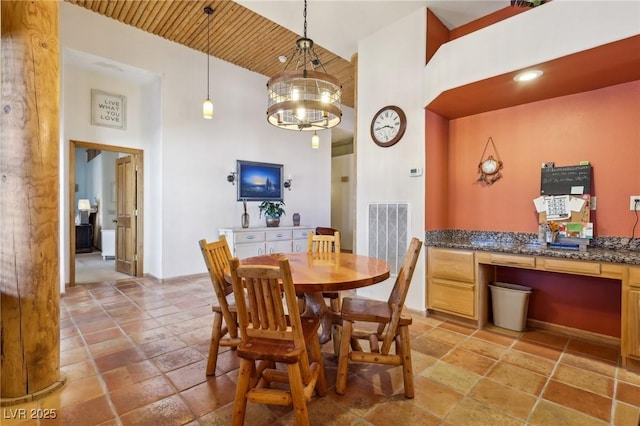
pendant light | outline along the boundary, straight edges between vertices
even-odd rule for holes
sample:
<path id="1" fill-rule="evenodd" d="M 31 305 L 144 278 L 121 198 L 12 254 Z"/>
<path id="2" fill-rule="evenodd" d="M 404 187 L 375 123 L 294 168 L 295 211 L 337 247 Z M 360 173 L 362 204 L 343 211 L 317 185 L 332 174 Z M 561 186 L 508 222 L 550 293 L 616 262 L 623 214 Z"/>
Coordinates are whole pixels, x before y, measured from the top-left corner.
<path id="1" fill-rule="evenodd" d="M 209 30 L 210 18 L 214 11 L 211 7 L 208 6 L 204 8 L 204 12 L 207 16 L 207 80 L 207 97 L 203 103 L 203 118 L 208 119 L 212 119 L 213 115 L 213 104 L 210 98 L 210 75 L 209 71 L 210 67 L 210 34 Z"/>
<path id="2" fill-rule="evenodd" d="M 339 124 L 341 120 L 341 92 L 342 88 L 338 80 L 326 71 L 314 49 L 314 42 L 307 37 L 307 1 L 304 0 L 304 36 L 296 41 L 296 48 L 285 66 L 283 71 L 270 78 L 267 84 L 268 98 L 267 118 L 269 123 L 279 128 L 302 131 L 313 131 L 329 129 Z M 293 63 L 293 69 L 286 69 Z"/>
<path id="3" fill-rule="evenodd" d="M 314 135 L 312 137 L 311 141 L 311 145 L 313 149 L 318 149 L 319 147 L 319 136 L 316 134 L 318 133 L 314 131 Z"/>

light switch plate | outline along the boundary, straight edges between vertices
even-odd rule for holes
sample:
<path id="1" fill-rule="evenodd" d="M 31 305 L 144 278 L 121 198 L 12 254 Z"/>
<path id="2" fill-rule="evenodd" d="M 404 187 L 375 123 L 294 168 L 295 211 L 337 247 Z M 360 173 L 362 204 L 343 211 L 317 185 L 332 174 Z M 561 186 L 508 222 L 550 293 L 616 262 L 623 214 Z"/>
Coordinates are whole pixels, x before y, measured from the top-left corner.
<path id="1" fill-rule="evenodd" d="M 630 205 L 629 207 L 630 211 L 635 211 L 633 210 L 640 211 L 640 202 L 636 204 L 635 201 L 636 200 L 640 200 L 640 195 L 633 195 L 631 196 L 630 197 Z"/>
<path id="2" fill-rule="evenodd" d="M 592 196 L 590 199 L 590 210 L 595 211 L 596 209 L 596 196 Z"/>

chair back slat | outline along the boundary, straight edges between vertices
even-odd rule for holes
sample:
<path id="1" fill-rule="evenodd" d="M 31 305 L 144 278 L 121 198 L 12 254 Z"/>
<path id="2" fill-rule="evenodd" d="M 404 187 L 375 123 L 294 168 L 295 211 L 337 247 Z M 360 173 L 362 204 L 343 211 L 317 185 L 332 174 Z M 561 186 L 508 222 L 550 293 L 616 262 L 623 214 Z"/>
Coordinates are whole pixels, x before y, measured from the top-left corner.
<path id="1" fill-rule="evenodd" d="M 308 238 L 307 251 L 312 253 L 333 252 L 340 253 L 340 233 L 336 230 L 333 235 L 321 235 L 316 233 L 310 232 Z"/>
<path id="2" fill-rule="evenodd" d="M 252 265 L 240 266 L 237 258 L 230 260 L 230 268 L 236 299 L 241 336 L 243 341 L 253 337 L 281 340 L 291 340 L 296 348 L 304 347 L 304 342 L 296 296 L 287 259 L 279 260 L 280 267 L 261 265 Z M 246 293 L 248 297 L 238 300 L 239 294 Z M 282 295 L 283 288 L 285 293 L 284 302 Z M 245 303 L 245 298 L 249 305 Z"/>
<path id="3" fill-rule="evenodd" d="M 384 339 L 381 350 L 382 354 L 388 354 L 396 335 L 408 291 L 421 249 L 422 243 L 418 238 L 412 238 L 401 268 L 398 273 L 394 286 L 389 296 L 388 303 L 392 313 L 391 320 L 387 325 L 381 324 L 378 327 L 379 332 L 384 333 Z"/>

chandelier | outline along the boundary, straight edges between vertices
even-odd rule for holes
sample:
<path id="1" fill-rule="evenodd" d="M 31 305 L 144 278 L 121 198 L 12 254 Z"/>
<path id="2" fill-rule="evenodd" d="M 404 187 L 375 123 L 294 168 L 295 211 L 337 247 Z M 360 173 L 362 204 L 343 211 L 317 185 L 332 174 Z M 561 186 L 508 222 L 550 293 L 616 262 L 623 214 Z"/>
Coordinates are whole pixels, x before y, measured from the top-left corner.
<path id="1" fill-rule="evenodd" d="M 327 73 L 314 49 L 314 42 L 307 37 L 307 0 L 304 4 L 304 36 L 296 41 L 296 48 L 292 55 L 286 63 L 284 70 L 270 78 L 267 84 L 268 98 L 267 118 L 269 123 L 279 128 L 302 131 L 313 131 L 329 129 L 339 124 L 341 120 L 341 85 L 336 78 Z"/>

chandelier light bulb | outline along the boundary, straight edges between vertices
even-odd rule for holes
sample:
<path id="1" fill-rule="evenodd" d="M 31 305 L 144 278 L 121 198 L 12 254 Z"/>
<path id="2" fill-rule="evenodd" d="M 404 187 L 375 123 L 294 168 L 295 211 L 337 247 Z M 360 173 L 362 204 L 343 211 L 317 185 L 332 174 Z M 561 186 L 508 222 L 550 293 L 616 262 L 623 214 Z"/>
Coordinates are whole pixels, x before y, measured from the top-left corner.
<path id="1" fill-rule="evenodd" d="M 300 94 L 299 89 L 295 88 L 291 90 L 293 91 L 292 92 L 291 97 L 294 100 L 299 100 L 300 98 Z"/>
<path id="2" fill-rule="evenodd" d="M 327 91 L 323 91 L 321 95 L 321 102 L 325 104 L 328 104 L 330 101 L 330 95 Z"/>
<path id="3" fill-rule="evenodd" d="M 296 117 L 301 120 L 303 120 L 306 116 L 306 109 L 304 108 L 297 108 L 296 113 Z"/>

